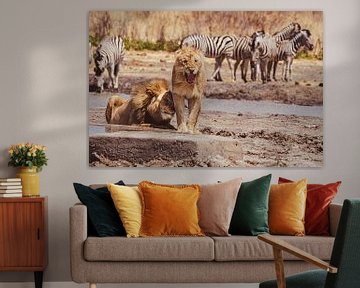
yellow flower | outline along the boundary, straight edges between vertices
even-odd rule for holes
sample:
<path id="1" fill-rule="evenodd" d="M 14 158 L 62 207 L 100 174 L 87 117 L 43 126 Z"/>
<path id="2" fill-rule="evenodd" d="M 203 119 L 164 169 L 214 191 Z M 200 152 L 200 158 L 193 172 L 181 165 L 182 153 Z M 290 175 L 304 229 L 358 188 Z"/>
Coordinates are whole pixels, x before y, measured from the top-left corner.
<path id="1" fill-rule="evenodd" d="M 47 148 L 43 145 L 36 145 L 36 147 L 38 150 L 45 151 L 46 149 Z"/>
<path id="2" fill-rule="evenodd" d="M 47 165 L 47 160 L 48 160 L 45 155 L 46 154 L 41 151 L 44 151 L 46 147 L 44 145 L 36 144 L 29 142 L 25 142 L 16 144 L 11 145 L 8 149 L 8 152 L 11 158 L 9 164 L 11 166 L 17 166 L 25 161 L 28 161 L 26 165 L 34 165 L 30 163 L 39 161 L 40 167 L 40 168 L 45 165 Z"/>

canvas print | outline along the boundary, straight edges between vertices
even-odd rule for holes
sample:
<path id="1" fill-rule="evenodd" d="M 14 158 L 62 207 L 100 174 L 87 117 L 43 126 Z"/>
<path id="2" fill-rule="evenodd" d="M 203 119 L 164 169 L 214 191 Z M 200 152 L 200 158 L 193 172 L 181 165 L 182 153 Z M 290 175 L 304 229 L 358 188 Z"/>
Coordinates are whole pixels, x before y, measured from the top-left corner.
<path id="1" fill-rule="evenodd" d="M 323 163 L 323 13 L 319 11 L 90 11 L 88 21 L 88 102 L 89 166 L 94 167 L 321 167 Z"/>

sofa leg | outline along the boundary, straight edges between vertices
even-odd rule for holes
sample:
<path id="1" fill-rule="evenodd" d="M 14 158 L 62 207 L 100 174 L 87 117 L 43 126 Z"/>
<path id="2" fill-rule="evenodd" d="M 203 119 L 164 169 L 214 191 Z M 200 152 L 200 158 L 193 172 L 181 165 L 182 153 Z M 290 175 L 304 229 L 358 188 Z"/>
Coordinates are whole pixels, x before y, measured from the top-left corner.
<path id="1" fill-rule="evenodd" d="M 89 283 L 89 288 L 96 288 L 96 284 L 94 283 Z"/>

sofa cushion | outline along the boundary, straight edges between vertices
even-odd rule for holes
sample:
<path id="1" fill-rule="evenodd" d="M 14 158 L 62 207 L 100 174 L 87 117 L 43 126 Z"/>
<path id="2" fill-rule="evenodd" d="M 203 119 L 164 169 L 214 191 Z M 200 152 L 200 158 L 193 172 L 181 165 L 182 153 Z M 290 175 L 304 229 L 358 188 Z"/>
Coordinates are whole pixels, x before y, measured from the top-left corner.
<path id="1" fill-rule="evenodd" d="M 331 202 L 335 197 L 339 187 L 342 181 L 337 181 L 339 182 L 324 184 L 307 184 L 307 194 L 305 216 L 305 233 L 308 235 L 313 235 L 326 236 L 330 235 L 329 212 L 329 207 Z M 285 178 L 279 177 L 278 182 L 279 184 L 284 183 L 289 183 L 294 182 Z"/>
<path id="2" fill-rule="evenodd" d="M 106 186 L 95 185 L 97 187 L 91 186 L 86 186 L 79 183 L 74 183 L 73 185 L 76 193 L 80 201 L 87 207 L 88 219 L 90 231 L 89 235 L 93 235 L 102 237 L 111 236 L 122 236 L 126 235 L 125 230 L 119 217 L 110 194 Z M 120 185 L 124 185 L 124 181 L 120 181 L 115 184 Z"/>
<path id="3" fill-rule="evenodd" d="M 247 261 L 273 260 L 273 253 L 272 246 L 260 240 L 253 236 L 233 236 L 229 237 L 213 237 L 215 245 L 215 261 Z M 331 253 L 334 240 L 334 237 L 308 236 L 301 237 L 287 236 L 275 236 L 321 259 L 326 261 L 330 260 Z M 287 253 L 283 253 L 284 260 L 300 260 L 297 258 Z"/>
<path id="4" fill-rule="evenodd" d="M 88 261 L 214 261 L 214 241 L 209 237 L 193 237 L 162 237 L 140 238 L 112 237 L 101 238 L 95 237 L 90 237 L 85 241 L 84 248 L 84 258 Z"/>
<path id="5" fill-rule="evenodd" d="M 243 178 L 237 178 L 232 180 L 221 183 L 204 185 L 201 185 L 201 192 L 199 200 L 197 204 L 198 206 L 200 215 L 199 224 L 201 228 L 206 235 L 229 236 L 228 232 L 238 193 Z"/>
<path id="6" fill-rule="evenodd" d="M 141 192 L 142 204 L 142 215 L 140 232 L 140 236 L 144 237 L 151 236 L 204 236 L 198 224 L 199 220 L 197 204 L 200 194 L 200 189 L 199 185 L 185 185 L 179 186 L 158 184 L 147 181 L 141 181 L 138 186 Z"/>
<path id="7" fill-rule="evenodd" d="M 305 228 L 304 224 L 307 190 L 307 179 L 303 179 L 293 183 L 275 184 L 271 185 L 269 197 L 269 210 L 268 221 L 270 234 L 303 236 L 305 233 Z"/>
<path id="8" fill-rule="evenodd" d="M 139 233 L 141 224 L 141 214 L 142 208 L 140 192 L 137 187 L 133 187 L 116 185 L 109 183 L 107 187 L 111 194 L 112 199 L 119 214 L 121 220 L 126 231 L 127 237 L 139 237 Z"/>
<path id="9" fill-rule="evenodd" d="M 261 233 L 269 233 L 268 220 L 268 207 L 269 191 L 272 174 L 270 174 L 251 181 L 242 183 L 238 194 L 229 229 L 229 233 L 233 235 L 257 235 Z"/>

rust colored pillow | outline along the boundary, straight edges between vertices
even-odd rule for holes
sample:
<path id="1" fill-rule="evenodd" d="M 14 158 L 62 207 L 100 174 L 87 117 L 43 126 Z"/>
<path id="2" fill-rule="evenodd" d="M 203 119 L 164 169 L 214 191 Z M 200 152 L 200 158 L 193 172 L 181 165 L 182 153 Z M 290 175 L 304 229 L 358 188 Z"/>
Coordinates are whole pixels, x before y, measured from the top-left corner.
<path id="1" fill-rule="evenodd" d="M 329 236 L 329 226 L 330 228 L 329 219 L 329 207 L 336 194 L 341 183 L 339 180 L 338 182 L 326 184 L 307 184 L 307 195 L 305 217 L 305 233 L 308 235 Z M 279 177 L 278 183 L 290 183 L 294 181 L 285 178 Z"/>
<path id="2" fill-rule="evenodd" d="M 306 190 L 307 180 L 303 179 L 297 182 L 271 185 L 269 197 L 269 228 L 271 234 L 289 235 L 302 236 L 305 234 L 304 220 L 305 216 L 306 198 Z"/>
<path id="3" fill-rule="evenodd" d="M 199 185 L 190 185 L 176 186 L 156 184 L 151 182 L 143 181 L 138 186 L 141 192 L 142 202 L 142 222 L 139 236 L 204 236 L 198 223 L 199 221 L 197 204 L 200 194 L 200 189 Z"/>

